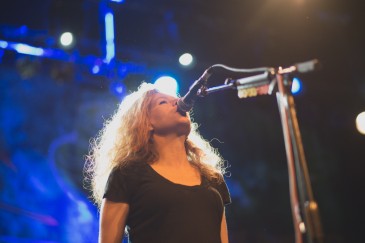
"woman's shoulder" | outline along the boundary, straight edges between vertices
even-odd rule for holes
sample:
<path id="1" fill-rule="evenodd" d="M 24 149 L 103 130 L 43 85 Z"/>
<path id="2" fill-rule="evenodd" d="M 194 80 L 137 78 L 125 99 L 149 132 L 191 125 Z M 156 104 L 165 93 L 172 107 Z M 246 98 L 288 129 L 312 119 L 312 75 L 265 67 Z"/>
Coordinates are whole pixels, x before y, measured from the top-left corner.
<path id="1" fill-rule="evenodd" d="M 224 204 L 225 205 L 231 203 L 231 200 L 229 191 L 227 185 L 225 181 L 224 176 L 222 173 L 218 173 L 218 171 L 215 176 L 210 179 L 209 184 L 212 187 L 217 190 L 221 197 Z"/>
<path id="2" fill-rule="evenodd" d="M 224 183 L 224 175 L 222 173 L 218 172 L 214 172 L 214 173 L 206 175 L 207 174 L 202 173 L 202 175 L 207 181 L 208 182 L 211 184 L 217 185 L 223 183 Z"/>

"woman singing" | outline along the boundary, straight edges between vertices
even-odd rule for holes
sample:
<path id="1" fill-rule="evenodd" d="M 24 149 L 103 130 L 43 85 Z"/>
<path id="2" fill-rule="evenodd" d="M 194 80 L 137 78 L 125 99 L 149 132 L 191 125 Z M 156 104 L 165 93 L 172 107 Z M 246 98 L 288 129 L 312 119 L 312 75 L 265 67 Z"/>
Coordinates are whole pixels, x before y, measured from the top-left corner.
<path id="1" fill-rule="evenodd" d="M 222 157 L 197 133 L 197 125 L 191 122 L 189 114 L 178 111 L 176 103 L 178 98 L 158 92 L 153 85 L 143 83 L 137 92 L 127 96 L 120 105 L 116 113 L 105 124 L 97 139 L 93 142 L 91 152 L 88 158 L 86 169 L 87 175 L 90 180 L 94 199 L 100 207 L 100 223 L 99 242 L 105 243 L 116 242 L 120 243 L 126 227 L 131 243 L 228 243 L 228 236 L 224 208 L 231 200 L 228 190 L 223 178 L 224 171 Z"/>

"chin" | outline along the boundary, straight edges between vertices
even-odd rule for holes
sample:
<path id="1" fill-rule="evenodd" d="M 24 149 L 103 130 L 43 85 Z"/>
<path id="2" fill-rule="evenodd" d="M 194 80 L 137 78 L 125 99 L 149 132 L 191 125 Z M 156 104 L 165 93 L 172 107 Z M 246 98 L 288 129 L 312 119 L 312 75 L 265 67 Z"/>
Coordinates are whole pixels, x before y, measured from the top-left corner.
<path id="1" fill-rule="evenodd" d="M 190 134 L 191 128 L 190 122 L 188 123 L 181 124 L 181 125 L 177 127 L 179 128 L 177 128 L 179 136 L 180 135 L 184 135 L 188 136 Z"/>

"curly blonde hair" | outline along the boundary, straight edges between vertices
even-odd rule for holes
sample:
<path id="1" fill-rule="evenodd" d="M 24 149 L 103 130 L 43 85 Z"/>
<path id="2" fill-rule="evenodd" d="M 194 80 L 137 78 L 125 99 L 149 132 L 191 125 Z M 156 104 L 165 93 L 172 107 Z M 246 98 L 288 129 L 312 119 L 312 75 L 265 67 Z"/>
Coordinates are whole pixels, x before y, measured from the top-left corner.
<path id="1" fill-rule="evenodd" d="M 131 163 L 144 162 L 152 163 L 158 159 L 158 154 L 151 139 L 151 133 L 149 129 L 149 115 L 148 108 L 151 102 L 153 95 L 159 92 L 154 85 L 146 83 L 142 83 L 138 90 L 125 97 L 112 117 L 108 120 L 106 120 L 102 129 L 96 137 L 91 140 L 90 149 L 89 153 L 86 157 L 86 161 L 84 170 L 86 183 L 92 192 L 92 197 L 95 203 L 100 207 L 107 180 L 111 171 L 116 167 L 124 166 Z M 208 141 L 202 138 L 198 131 L 198 125 L 192 121 L 190 132 L 185 143 L 186 152 L 189 162 L 199 170 L 201 174 L 209 180 L 215 180 L 220 181 L 225 171 L 224 162 L 217 150 L 212 147 Z"/>

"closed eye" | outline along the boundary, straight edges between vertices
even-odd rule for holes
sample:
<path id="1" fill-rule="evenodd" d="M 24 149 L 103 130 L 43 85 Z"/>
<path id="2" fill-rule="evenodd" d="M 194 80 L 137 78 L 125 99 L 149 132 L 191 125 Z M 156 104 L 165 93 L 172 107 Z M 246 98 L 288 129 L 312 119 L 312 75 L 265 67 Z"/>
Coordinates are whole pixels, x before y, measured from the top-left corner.
<path id="1" fill-rule="evenodd" d="M 163 100 L 159 102 L 160 106 L 162 104 L 166 104 L 168 102 L 165 100 Z"/>

